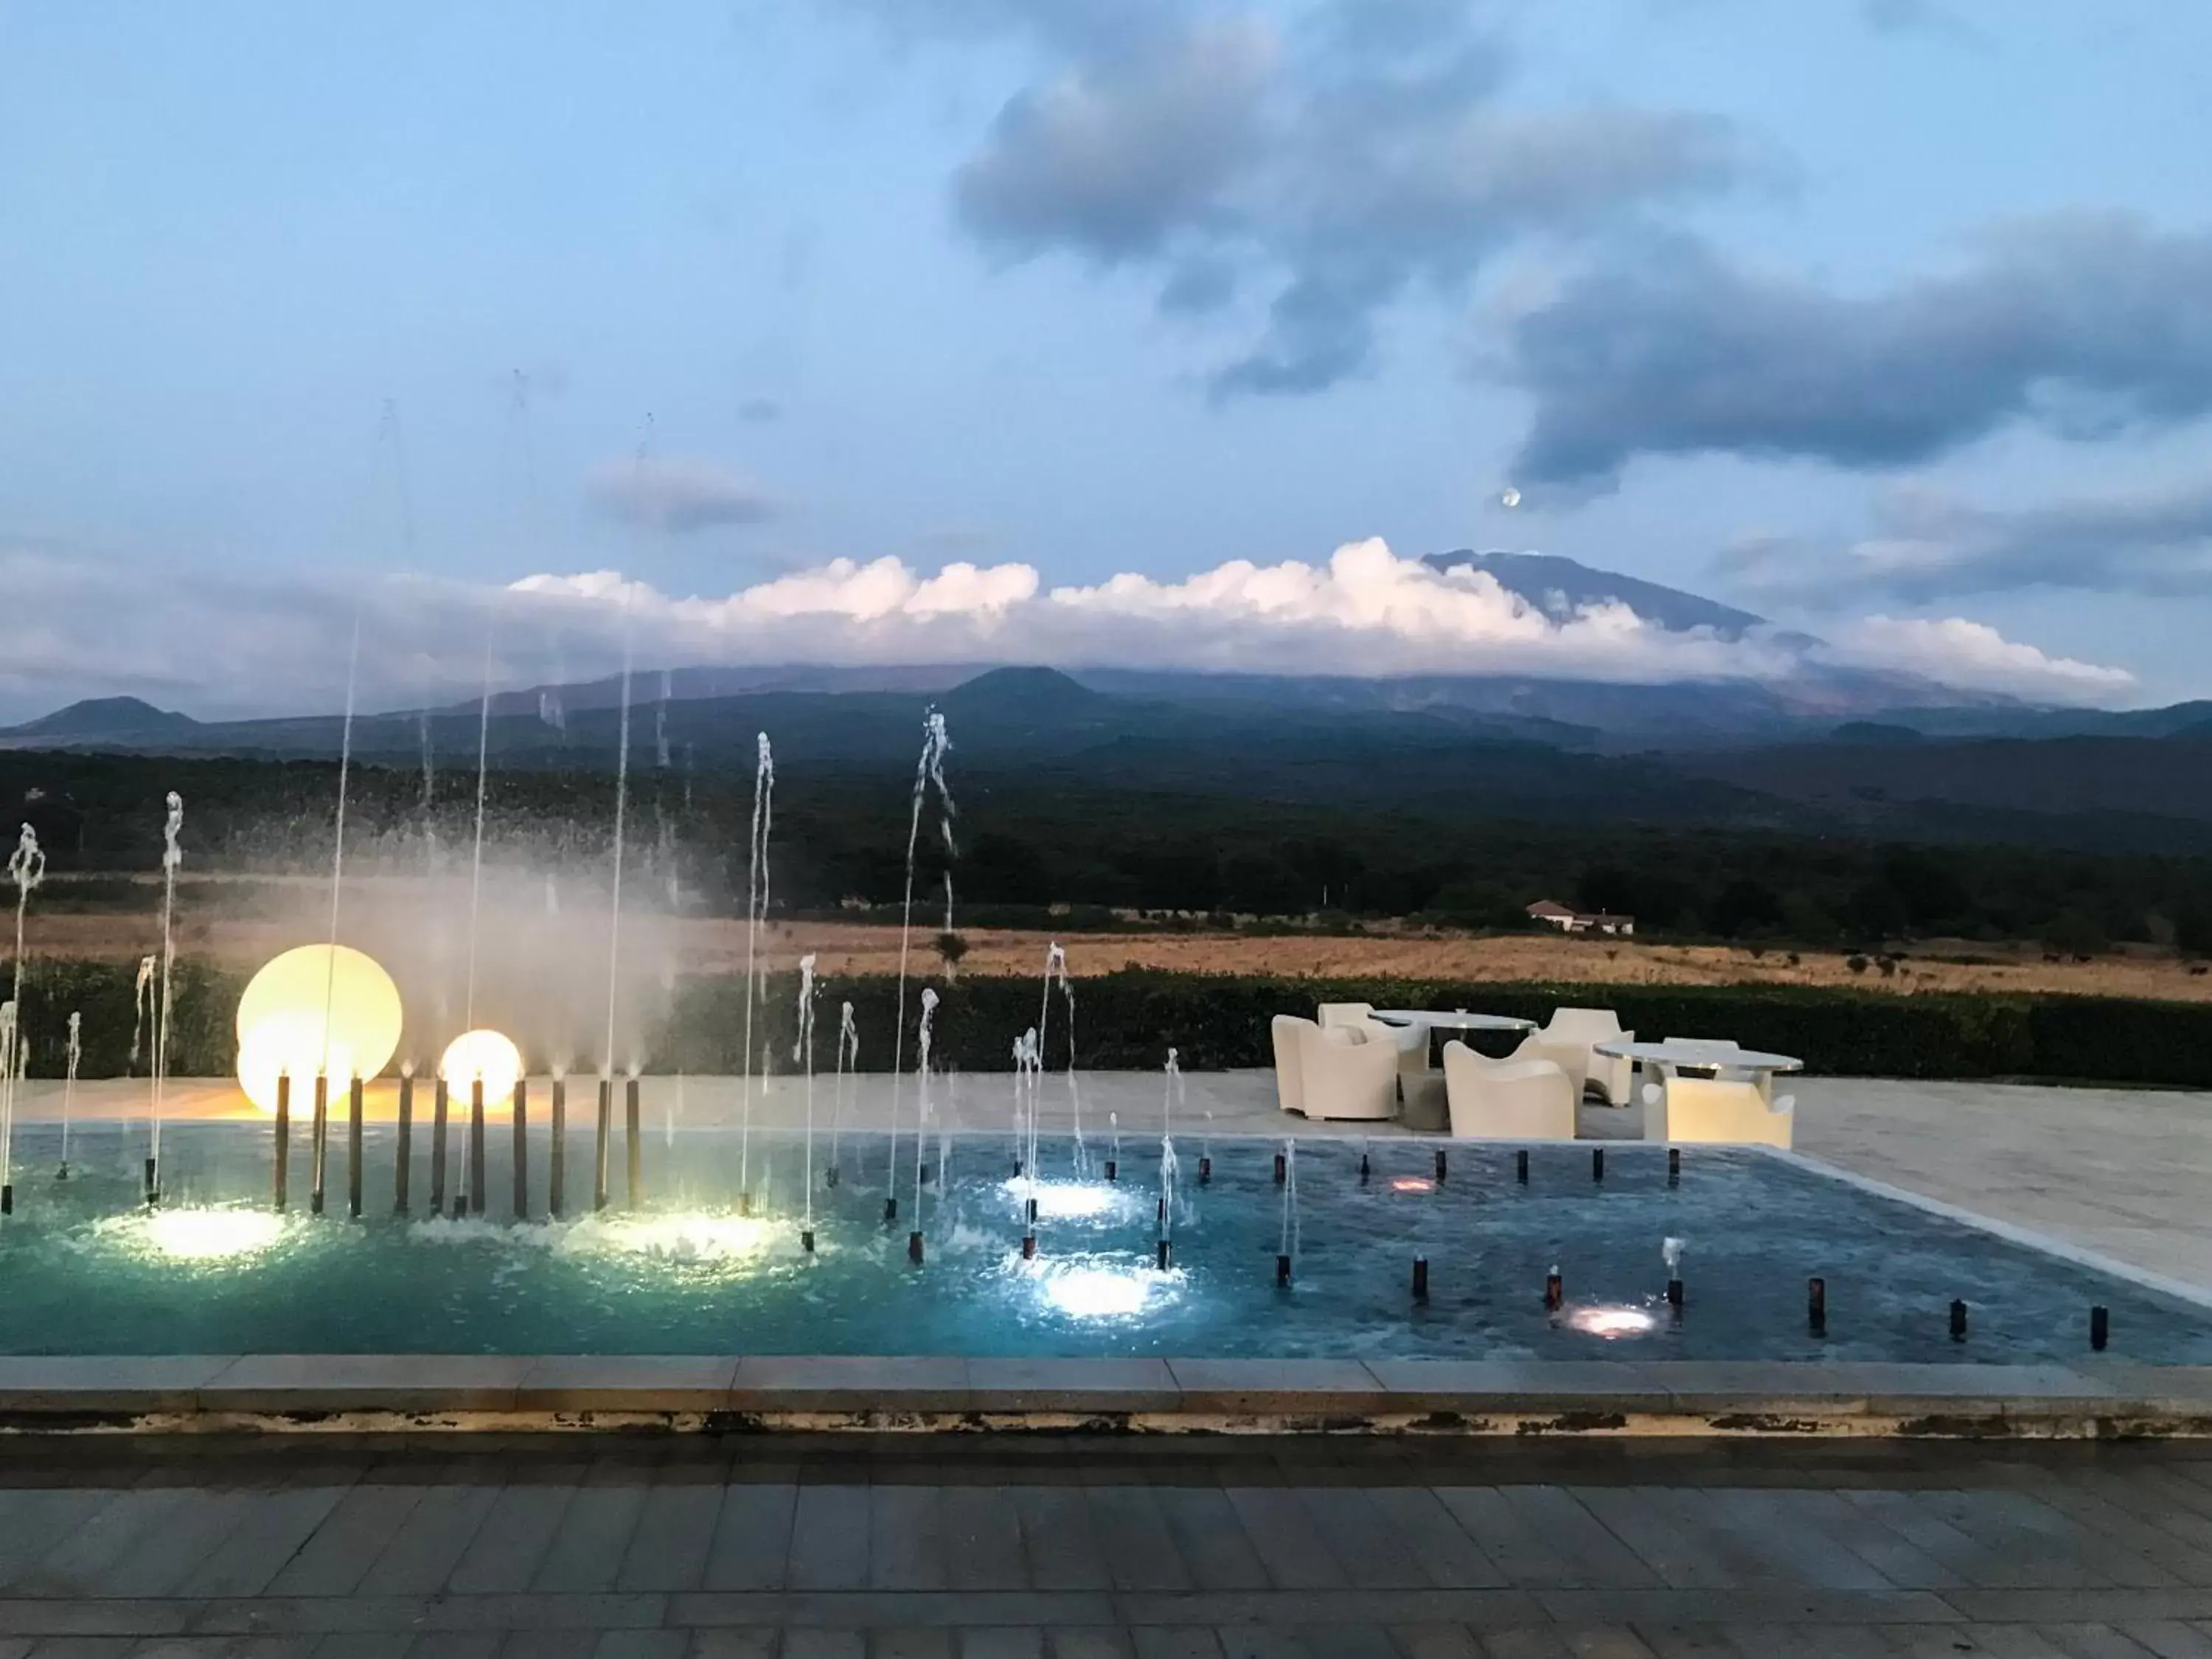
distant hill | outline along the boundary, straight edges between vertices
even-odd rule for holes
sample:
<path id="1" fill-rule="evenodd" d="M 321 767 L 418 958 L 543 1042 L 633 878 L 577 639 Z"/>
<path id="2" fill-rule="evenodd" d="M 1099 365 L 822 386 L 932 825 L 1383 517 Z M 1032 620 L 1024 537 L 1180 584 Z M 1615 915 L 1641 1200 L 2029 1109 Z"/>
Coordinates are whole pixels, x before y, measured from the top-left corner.
<path id="1" fill-rule="evenodd" d="M 119 696 L 80 701 L 42 717 L 14 727 L 0 728 L 0 742 L 31 743 L 40 741 L 123 741 L 131 739 L 173 738 L 198 729 L 200 723 L 181 713 L 165 711 L 135 696 Z"/>

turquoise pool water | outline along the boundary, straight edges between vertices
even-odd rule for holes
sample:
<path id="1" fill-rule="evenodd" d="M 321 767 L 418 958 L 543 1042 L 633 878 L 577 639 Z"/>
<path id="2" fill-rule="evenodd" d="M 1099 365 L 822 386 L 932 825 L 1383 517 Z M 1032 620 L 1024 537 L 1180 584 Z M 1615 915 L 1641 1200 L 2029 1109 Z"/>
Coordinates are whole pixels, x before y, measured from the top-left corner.
<path id="1" fill-rule="evenodd" d="M 1593 1182 L 1589 1146 L 1534 1146 L 1525 1187 L 1507 1147 L 1452 1145 L 1446 1180 L 1434 1182 L 1433 1143 L 1376 1142 L 1364 1182 L 1358 1142 L 1304 1143 L 1297 1156 L 1297 1243 L 1291 1285 L 1275 1282 L 1284 1212 L 1269 1140 L 1215 1141 L 1211 1185 L 1197 1185 L 1200 1145 L 1182 1144 L 1170 1272 L 1157 1270 L 1158 1145 L 1126 1138 L 1114 1183 L 1094 1139 L 1086 1176 L 1066 1140 L 1042 1144 L 1037 1260 L 1020 1257 L 1027 1195 L 1003 1136 L 931 1143 L 921 1211 L 925 1262 L 909 1261 L 914 1141 L 902 1141 L 897 1220 L 883 1220 L 887 1145 L 882 1136 L 846 1136 L 836 1188 L 826 1187 L 827 1145 L 817 1146 L 812 1255 L 802 1249 L 805 1150 L 791 1135 L 650 1131 L 641 1147 L 646 1200 L 626 1208 L 620 1127 L 612 1156 L 614 1208 L 590 1214 L 592 1138 L 580 1128 L 567 1139 L 569 1219 L 545 1219 L 548 1142 L 540 1130 L 529 1145 L 529 1218 L 515 1222 L 507 1124 L 489 1133 L 485 1216 L 430 1218 L 428 1134 L 418 1130 L 412 1163 L 413 1215 L 394 1215 L 394 1131 L 373 1125 L 364 1140 L 362 1218 L 349 1219 L 343 1125 L 332 1127 L 325 1215 L 309 1215 L 306 1131 L 295 1131 L 290 1212 L 270 1212 L 270 1131 L 263 1125 L 181 1124 L 164 1134 L 164 1204 L 150 1213 L 137 1202 L 145 1127 L 95 1126 L 76 1135 L 74 1179 L 58 1182 L 55 1131 L 18 1131 L 15 1214 L 0 1222 L 0 1351 L 15 1353 L 332 1352 L 1817 1358 L 2022 1362 L 2083 1355 L 2092 1304 L 2111 1308 L 2112 1352 L 2157 1362 L 2212 1363 L 2212 1316 L 2195 1306 L 1755 1152 L 1688 1149 L 1675 1185 L 1659 1148 L 1608 1146 L 1604 1181 Z M 1679 1320 L 1665 1303 L 1664 1240 L 1680 1238 L 1686 1299 Z M 1826 1280 L 1827 1334 L 1808 1332 L 1806 1279 Z M 1947 1310 L 1954 1297 L 1970 1304 L 1968 1339 L 1951 1340 Z M 1408 1285 L 1416 1254 L 1429 1261 L 1430 1297 L 1417 1304 Z M 1556 1263 L 1566 1305 L 1547 1311 L 1543 1281 Z M 735 1212 L 742 1165 L 755 1191 L 750 1218 Z"/>

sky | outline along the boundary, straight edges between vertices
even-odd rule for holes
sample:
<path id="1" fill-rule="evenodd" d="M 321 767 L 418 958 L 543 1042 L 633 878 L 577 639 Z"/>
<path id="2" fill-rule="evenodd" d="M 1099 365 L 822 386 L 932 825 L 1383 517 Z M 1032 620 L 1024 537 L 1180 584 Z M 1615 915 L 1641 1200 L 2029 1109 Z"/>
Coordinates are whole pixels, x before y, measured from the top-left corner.
<path id="1" fill-rule="evenodd" d="M 1833 659 L 2038 700 L 2151 703 L 2212 694 L 2212 9 L 2140 0 L 671 0 L 652 7 L 390 0 L 372 7 L 0 1 L 0 717 L 122 690 L 204 715 L 336 706 L 354 661 L 369 703 L 604 669 L 625 641 L 639 661 L 1028 661 L 1356 672 L 1550 672 L 1626 679 L 1792 672 L 1773 644 L 1672 635 L 1615 607 L 1559 619 L 1419 556 L 1462 547 L 1541 550 L 1711 595 L 1822 639 Z"/>

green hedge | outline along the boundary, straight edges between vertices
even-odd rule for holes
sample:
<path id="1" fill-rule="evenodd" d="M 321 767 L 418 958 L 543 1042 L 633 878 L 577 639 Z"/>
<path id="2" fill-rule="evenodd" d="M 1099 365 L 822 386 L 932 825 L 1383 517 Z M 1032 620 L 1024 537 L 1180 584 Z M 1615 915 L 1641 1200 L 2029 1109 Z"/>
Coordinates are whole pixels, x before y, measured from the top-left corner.
<path id="1" fill-rule="evenodd" d="M 1171 1043 L 1189 1071 L 1270 1065 L 1269 1018 L 1279 1012 L 1310 1012 L 1318 1001 L 1366 1001 L 1379 1006 L 1471 1008 L 1544 1020 L 1559 1004 L 1609 1007 L 1643 1036 L 1715 1036 L 1803 1058 L 1812 1073 L 1931 1079 L 2036 1078 L 2130 1085 L 2212 1087 L 2212 1005 L 2069 996 L 1886 992 L 1821 988 L 1510 984 L 1447 981 L 1272 978 L 1129 970 L 1076 981 L 1078 1058 L 1085 1067 L 1158 1068 Z M 131 1066 L 134 970 L 128 963 L 36 962 L 25 994 L 33 1075 L 57 1076 L 62 1063 L 60 1034 L 71 1008 L 84 1012 L 84 1076 L 119 1076 Z M 1038 1021 L 1041 988 L 1036 981 L 970 976 L 937 990 L 936 1054 L 969 1071 L 1008 1071 L 1014 1037 Z M 680 981 L 671 1015 L 645 1048 L 650 1068 L 705 1073 L 737 1071 L 742 1046 L 744 983 L 737 975 L 715 975 Z M 179 966 L 171 1057 L 173 1075 L 222 1075 L 233 1063 L 231 1017 L 244 976 L 185 962 Z M 865 1071 L 889 1068 L 896 987 L 888 975 L 823 983 L 818 1013 L 817 1066 L 830 1068 L 840 1002 L 854 1002 Z M 790 1063 L 795 976 L 780 974 L 767 980 L 755 1018 L 755 1042 L 773 1047 L 778 1070 Z M 1048 1045 L 1050 1066 L 1066 1064 L 1066 1006 L 1054 995 Z M 905 1055 L 911 1065 L 921 986 L 908 986 Z"/>

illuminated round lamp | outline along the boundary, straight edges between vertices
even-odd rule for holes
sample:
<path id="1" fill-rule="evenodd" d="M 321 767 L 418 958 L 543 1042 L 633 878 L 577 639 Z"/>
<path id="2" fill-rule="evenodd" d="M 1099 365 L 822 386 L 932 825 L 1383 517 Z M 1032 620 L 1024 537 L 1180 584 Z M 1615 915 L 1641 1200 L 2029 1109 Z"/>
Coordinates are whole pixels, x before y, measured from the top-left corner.
<path id="1" fill-rule="evenodd" d="M 371 957 L 350 947 L 314 944 L 281 953 L 256 973 L 240 1000 L 235 1024 L 240 1054 L 240 1080 L 249 1097 L 264 1112 L 275 1111 L 275 1079 L 278 1071 L 289 1071 L 295 1081 L 295 1099 L 319 1071 L 338 1082 L 380 1074 L 398 1048 L 403 1029 L 403 1011 L 398 989 L 388 974 Z M 250 1075 L 246 1061 L 249 1049 L 257 1060 Z"/>
<path id="2" fill-rule="evenodd" d="M 515 1043 L 503 1034 L 487 1029 L 476 1029 L 459 1035 L 447 1048 L 439 1064 L 439 1074 L 456 1095 L 465 1098 L 476 1080 L 482 1079 L 485 1101 L 491 1102 L 510 1097 L 523 1071 L 522 1057 Z"/>
<path id="3" fill-rule="evenodd" d="M 345 1088 L 356 1073 L 353 1051 L 345 1042 L 333 1039 L 326 1046 L 320 1009 L 312 1012 L 280 1012 L 264 1018 L 242 1042 L 238 1060 L 238 1077 L 242 1091 L 264 1113 L 276 1113 L 279 1076 L 289 1074 L 292 1079 L 291 1108 L 298 1115 L 311 1109 L 314 1077 L 326 1070 L 333 1096 Z"/>

